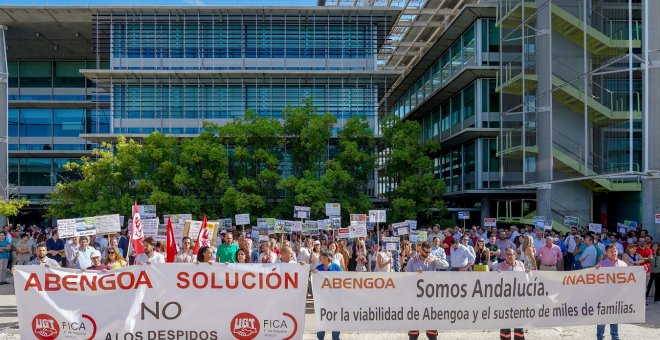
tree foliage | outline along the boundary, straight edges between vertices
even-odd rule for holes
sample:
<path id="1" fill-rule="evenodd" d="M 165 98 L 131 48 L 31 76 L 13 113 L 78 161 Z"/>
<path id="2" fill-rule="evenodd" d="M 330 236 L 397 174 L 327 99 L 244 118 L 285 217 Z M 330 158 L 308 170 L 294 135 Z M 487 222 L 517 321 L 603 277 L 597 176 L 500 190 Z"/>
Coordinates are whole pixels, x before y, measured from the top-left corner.
<path id="1" fill-rule="evenodd" d="M 430 155 L 437 152 L 440 148 L 439 144 L 433 141 L 423 141 L 418 137 L 422 135 L 419 122 L 411 120 L 401 121 L 396 115 L 388 115 L 382 122 L 381 128 L 383 149 L 387 155 L 384 166 L 384 176 L 389 180 L 393 187 L 386 195 L 390 203 L 390 213 L 387 218 L 396 221 L 421 218 L 428 221 L 435 210 L 440 216 L 447 210 L 441 198 L 445 190 L 445 183 L 441 180 L 434 177 L 433 170 L 433 161 Z"/>
<path id="2" fill-rule="evenodd" d="M 59 218 L 118 213 L 128 216 L 134 199 L 143 204 L 156 204 L 159 213 L 191 213 L 197 217 L 205 214 L 212 219 L 232 216 L 239 213 L 250 213 L 253 219 L 260 217 L 291 218 L 294 205 L 310 206 L 315 219 L 325 218 L 325 202 L 340 202 L 345 224 L 350 213 L 365 213 L 373 206 L 368 184 L 374 180 L 377 143 L 373 129 L 363 117 L 353 117 L 345 121 L 342 130 L 335 132 L 336 119 L 332 114 L 320 114 L 307 98 L 301 106 L 285 108 L 282 119 L 262 117 L 252 110 L 222 126 L 206 123 L 204 132 L 193 138 L 180 138 L 153 133 L 140 142 L 119 137 L 115 143 L 94 151 L 92 156 L 66 165 L 67 170 L 76 174 L 76 179 L 60 182 L 51 197 L 52 204 L 48 208 L 48 216 Z M 388 194 L 395 217 L 415 218 L 416 212 L 443 206 L 436 195 L 443 192 L 442 182 L 429 175 L 432 164 L 427 154 L 435 145 L 419 144 L 419 124 L 391 121 L 391 126 L 385 128 L 381 147 L 389 148 L 393 157 L 388 163 L 387 176 L 396 180 L 397 189 Z"/>

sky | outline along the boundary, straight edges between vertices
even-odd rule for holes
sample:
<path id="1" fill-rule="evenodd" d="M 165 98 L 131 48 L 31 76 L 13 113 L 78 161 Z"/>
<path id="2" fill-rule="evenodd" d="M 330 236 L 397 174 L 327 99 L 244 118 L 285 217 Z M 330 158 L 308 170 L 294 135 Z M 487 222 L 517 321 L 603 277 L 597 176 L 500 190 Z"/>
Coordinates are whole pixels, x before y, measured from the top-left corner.
<path id="1" fill-rule="evenodd" d="M 33 6 L 37 5 L 44 6 L 106 6 L 110 5 L 127 6 L 151 6 L 156 5 L 171 6 L 175 5 L 188 6 L 284 6 L 313 6 L 317 4 L 317 0 L 0 0 L 0 5 L 29 6 Z"/>

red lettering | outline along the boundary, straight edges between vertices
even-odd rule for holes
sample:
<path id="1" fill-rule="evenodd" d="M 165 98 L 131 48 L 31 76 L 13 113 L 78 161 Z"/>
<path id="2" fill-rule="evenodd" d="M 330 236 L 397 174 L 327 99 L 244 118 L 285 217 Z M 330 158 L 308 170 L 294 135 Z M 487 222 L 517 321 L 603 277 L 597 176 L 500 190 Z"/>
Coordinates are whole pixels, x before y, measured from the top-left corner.
<path id="1" fill-rule="evenodd" d="M 177 278 L 179 281 L 176 286 L 182 289 L 185 289 L 189 287 L 190 283 L 188 280 L 188 278 L 189 274 L 185 272 L 180 272 L 177 274 Z"/>
<path id="2" fill-rule="evenodd" d="M 248 284 L 246 279 L 249 275 L 253 280 L 255 277 L 255 276 L 253 273 L 249 272 L 247 273 L 245 273 L 242 278 L 242 284 L 245 288 L 249 289 L 253 289 L 255 287 L 255 283 L 253 282 Z"/>
<path id="3" fill-rule="evenodd" d="M 43 290 L 39 279 L 36 273 L 31 273 L 27 280 L 25 285 L 24 287 L 24 291 L 26 291 L 30 288 L 35 288 L 39 291 Z"/>
<path id="4" fill-rule="evenodd" d="M 53 291 L 60 290 L 61 286 L 59 282 L 59 275 L 46 273 L 45 276 L 45 291 Z"/>

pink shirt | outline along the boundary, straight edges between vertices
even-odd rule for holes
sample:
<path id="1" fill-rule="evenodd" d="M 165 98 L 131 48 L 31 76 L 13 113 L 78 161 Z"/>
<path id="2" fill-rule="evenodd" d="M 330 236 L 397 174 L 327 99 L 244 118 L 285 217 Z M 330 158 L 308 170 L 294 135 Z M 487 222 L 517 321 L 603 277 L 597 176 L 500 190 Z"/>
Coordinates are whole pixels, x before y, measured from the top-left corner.
<path id="1" fill-rule="evenodd" d="M 562 259 L 562 253 L 559 247 L 553 244 L 550 248 L 546 245 L 541 246 L 537 253 L 537 256 L 540 260 L 542 265 L 548 266 L 552 266 L 556 265 L 558 261 Z"/>

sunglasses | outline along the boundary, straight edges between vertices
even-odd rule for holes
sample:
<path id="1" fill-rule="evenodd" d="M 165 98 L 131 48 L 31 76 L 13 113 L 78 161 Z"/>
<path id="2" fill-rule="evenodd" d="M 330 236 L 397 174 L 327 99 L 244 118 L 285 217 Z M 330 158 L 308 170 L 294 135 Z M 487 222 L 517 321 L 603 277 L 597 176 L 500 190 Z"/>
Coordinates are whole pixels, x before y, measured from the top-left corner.
<path id="1" fill-rule="evenodd" d="M 112 252 L 108 252 L 108 254 L 115 254 L 115 253 L 113 250 Z"/>

